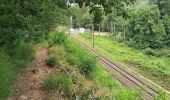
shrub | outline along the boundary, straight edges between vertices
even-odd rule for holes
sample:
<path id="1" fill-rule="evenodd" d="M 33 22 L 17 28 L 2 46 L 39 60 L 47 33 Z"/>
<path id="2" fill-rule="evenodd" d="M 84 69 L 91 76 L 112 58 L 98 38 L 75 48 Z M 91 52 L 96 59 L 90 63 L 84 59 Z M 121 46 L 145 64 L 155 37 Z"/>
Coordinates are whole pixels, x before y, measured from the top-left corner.
<path id="1" fill-rule="evenodd" d="M 152 49 L 151 48 L 147 48 L 143 50 L 143 54 L 148 55 L 149 55 L 157 57 L 162 56 L 160 54 L 156 52 Z"/>
<path id="2" fill-rule="evenodd" d="M 14 86 L 13 86 L 16 81 L 16 79 L 18 75 L 19 74 L 26 68 L 33 58 L 35 52 L 31 45 L 18 42 L 16 46 L 14 46 L 16 47 L 9 50 L 6 50 L 6 48 L 0 50 L 0 81 L 1 79 L 0 84 L 1 84 L 0 87 L 0 96 L 1 100 L 6 100 L 6 98 L 12 94 L 12 89 L 13 91 Z M 5 49 L 6 51 L 6 52 L 4 51 Z M 7 53 L 8 51 L 8 55 Z"/>
<path id="3" fill-rule="evenodd" d="M 14 59 L 12 61 L 15 65 L 16 70 L 23 70 L 27 65 L 28 67 L 28 65 L 31 61 L 32 60 L 33 60 L 35 54 L 35 50 L 34 50 L 32 45 L 19 42 L 18 42 L 15 48 L 13 48 L 10 52 L 11 59 Z"/>
<path id="4" fill-rule="evenodd" d="M 58 61 L 56 59 L 55 55 L 50 55 L 52 56 L 48 56 L 47 61 L 48 65 L 49 65 L 53 67 L 56 65 L 57 65 Z"/>
<path id="5" fill-rule="evenodd" d="M 155 96 L 154 100 L 169 100 L 167 94 L 163 92 L 160 92 L 159 94 Z"/>
<path id="6" fill-rule="evenodd" d="M 62 46 L 55 46 L 49 49 L 49 55 L 47 59 L 47 62 L 49 65 L 54 67 L 55 66 L 61 66 L 61 64 L 67 61 L 67 54 Z"/>
<path id="7" fill-rule="evenodd" d="M 87 75 L 85 76 L 90 76 L 90 75 L 94 70 L 95 72 L 97 60 L 96 57 L 92 56 L 93 55 L 89 53 L 83 48 L 79 46 L 81 45 L 76 44 L 72 41 L 71 40 L 67 42 L 65 46 L 65 47 L 67 51 L 70 55 L 69 59 L 68 59 L 70 63 L 70 64 L 75 65 L 79 66 L 77 67 L 80 68 L 81 73 Z"/>
<path id="8" fill-rule="evenodd" d="M 155 48 L 161 47 L 165 44 L 163 44 L 164 38 L 166 35 L 166 33 L 165 28 L 163 23 L 160 19 L 160 12 L 157 6 L 150 6 L 148 7 L 143 9 L 143 8 L 138 9 L 134 8 L 131 8 L 134 10 L 129 14 L 131 17 L 129 21 L 128 30 L 128 34 L 126 34 L 126 37 L 129 39 L 131 39 L 135 42 L 131 42 L 135 44 L 132 44 L 132 46 L 138 48 L 148 48 L 146 47 Z"/>
<path id="9" fill-rule="evenodd" d="M 155 53 L 151 48 L 147 48 L 143 50 L 143 54 L 147 55 L 151 55 L 154 56 L 155 54 Z"/>
<path id="10" fill-rule="evenodd" d="M 66 76 L 67 75 L 61 74 L 56 74 L 58 75 L 51 76 L 44 80 L 44 87 L 49 90 L 52 90 L 66 93 L 70 92 L 72 88 L 73 83 L 72 83 L 71 79 Z"/>
<path id="11" fill-rule="evenodd" d="M 94 72 L 96 68 L 96 64 L 97 62 L 96 58 L 91 56 L 87 54 L 88 55 L 85 55 L 79 59 L 80 61 L 80 66 L 79 64 L 81 72 L 82 73 L 88 76 L 93 72 Z"/>
<path id="12" fill-rule="evenodd" d="M 12 94 L 12 87 L 13 89 L 12 84 L 14 83 L 13 76 L 17 75 L 15 73 L 14 75 L 13 68 L 11 67 L 15 67 L 11 65 L 13 64 L 11 64 L 9 56 L 5 53 L 0 51 L 0 81 L 1 79 L 0 84 L 1 84 L 0 87 L 0 96 L 1 100 L 6 100 L 7 97 Z"/>
<path id="13" fill-rule="evenodd" d="M 16 48 L 12 49 L 14 50 L 13 53 L 14 51 L 13 56 L 17 59 L 32 59 L 33 56 L 35 52 L 32 46 L 28 44 L 21 43 L 17 45 Z"/>
<path id="14" fill-rule="evenodd" d="M 165 27 L 166 33 L 167 35 L 164 40 L 164 44 L 169 47 L 170 47 L 170 26 L 169 28 L 170 24 L 170 16 L 167 16 L 167 15 L 163 17 L 163 23 Z"/>
<path id="15" fill-rule="evenodd" d="M 49 34 L 48 38 L 49 44 L 50 46 L 54 45 L 58 45 L 63 44 L 66 40 L 66 34 L 62 32 L 53 32 Z"/>
<path id="16" fill-rule="evenodd" d="M 124 34 L 122 32 L 118 32 L 116 36 L 116 40 L 119 42 L 123 42 L 124 40 L 124 38 L 122 34 Z"/>

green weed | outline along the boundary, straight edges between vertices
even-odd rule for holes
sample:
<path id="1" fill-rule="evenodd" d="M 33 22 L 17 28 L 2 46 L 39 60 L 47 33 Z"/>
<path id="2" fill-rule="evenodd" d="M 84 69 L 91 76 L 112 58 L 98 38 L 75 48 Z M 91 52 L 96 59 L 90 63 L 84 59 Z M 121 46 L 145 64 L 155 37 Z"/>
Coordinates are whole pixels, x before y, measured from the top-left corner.
<path id="1" fill-rule="evenodd" d="M 15 74 L 15 73 L 12 67 L 13 67 L 12 63 L 10 61 L 10 57 L 6 54 L 4 52 L 0 52 L 0 81 L 1 79 L 0 84 L 0 96 L 1 100 L 5 100 L 7 96 L 8 97 L 10 94 L 11 96 L 13 85 L 13 81 L 14 81 L 13 77 Z"/>
<path id="2" fill-rule="evenodd" d="M 31 45 L 19 43 L 16 47 L 11 50 L 10 49 L 10 54 L 9 56 L 9 51 L 5 52 L 4 50 L 6 49 L 0 49 L 0 99 L 2 100 L 6 100 L 7 97 L 11 95 L 13 91 L 13 87 L 15 84 L 18 74 L 19 74 L 26 68 L 33 58 L 35 52 L 34 51 L 34 50 Z"/>
<path id="3" fill-rule="evenodd" d="M 96 68 L 97 60 L 97 58 L 93 56 L 78 44 L 74 43 L 73 41 L 69 40 L 65 46 L 66 51 L 70 54 L 70 58 L 69 60 L 70 64 L 75 65 L 77 65 L 80 69 L 81 73 L 85 75 L 90 77 L 90 74 L 94 72 Z"/>
<path id="4" fill-rule="evenodd" d="M 50 46 L 63 44 L 65 41 L 67 36 L 66 35 L 64 32 L 51 32 L 48 36 L 48 41 Z"/>
<path id="5" fill-rule="evenodd" d="M 61 63 L 67 62 L 67 55 L 63 47 L 61 46 L 54 46 L 50 48 L 49 51 L 49 55 L 47 59 L 47 62 L 50 66 L 55 67 L 59 67 L 63 64 Z"/>
<path id="6" fill-rule="evenodd" d="M 167 57 L 168 50 L 143 50 L 139 50 L 129 47 L 122 43 L 119 43 L 107 37 L 95 37 L 95 47 L 98 51 L 107 56 L 111 59 L 120 63 L 125 66 L 133 68 L 135 68 L 135 70 L 139 72 L 143 75 L 153 80 L 156 80 L 163 81 L 164 84 L 159 84 L 161 85 L 169 89 L 170 89 L 169 85 L 168 85 L 170 81 L 170 66 L 169 68 L 170 62 L 169 63 L 170 59 L 169 57 Z M 90 45 L 91 43 L 91 39 L 85 37 L 88 37 L 85 35 L 81 35 L 80 38 L 86 40 Z M 146 74 L 147 71 L 147 76 Z M 143 73 L 144 71 L 144 75 Z"/>
<path id="7" fill-rule="evenodd" d="M 47 90 L 51 90 L 49 91 L 53 90 L 61 92 L 68 93 L 71 91 L 73 83 L 72 82 L 70 78 L 64 74 L 57 74 L 52 76 L 51 76 L 44 80 L 44 86 Z"/>

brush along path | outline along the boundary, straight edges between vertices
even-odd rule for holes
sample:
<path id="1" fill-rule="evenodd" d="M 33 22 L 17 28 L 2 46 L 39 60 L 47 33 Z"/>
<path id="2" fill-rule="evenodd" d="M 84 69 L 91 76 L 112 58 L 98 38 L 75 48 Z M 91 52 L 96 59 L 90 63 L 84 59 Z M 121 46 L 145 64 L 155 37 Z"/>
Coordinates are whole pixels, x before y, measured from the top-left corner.
<path id="1" fill-rule="evenodd" d="M 45 50 L 42 50 L 38 52 L 37 53 L 35 59 L 32 63 L 30 67 L 27 69 L 26 70 L 20 78 L 16 88 L 13 95 L 9 100 L 45 100 L 45 97 L 46 99 L 48 92 L 47 94 L 43 87 L 43 82 L 42 80 L 48 76 L 54 73 L 54 69 L 51 68 L 46 65 L 46 61 L 48 54 L 47 49 L 43 49 Z"/>
<path id="2" fill-rule="evenodd" d="M 76 41 L 80 43 L 80 45 L 81 45 L 96 55 L 99 56 L 101 62 L 106 66 L 108 71 L 111 72 L 116 72 L 116 74 L 118 74 L 116 77 L 121 83 L 128 87 L 133 88 L 138 88 L 144 91 L 143 95 L 146 100 L 153 100 L 155 95 L 157 95 L 159 93 L 159 89 L 156 89 L 158 88 L 149 83 L 145 80 L 141 78 L 137 75 L 132 72 L 128 69 L 121 66 L 110 60 L 106 57 L 97 52 L 94 48 L 89 47 L 85 42 L 76 38 L 74 38 Z"/>

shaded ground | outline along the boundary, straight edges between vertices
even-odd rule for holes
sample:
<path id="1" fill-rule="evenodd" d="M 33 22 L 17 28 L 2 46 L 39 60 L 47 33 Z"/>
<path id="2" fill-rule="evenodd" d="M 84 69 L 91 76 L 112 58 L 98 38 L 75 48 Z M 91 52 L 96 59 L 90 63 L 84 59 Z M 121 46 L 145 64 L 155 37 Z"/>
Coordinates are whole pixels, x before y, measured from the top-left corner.
<path id="1" fill-rule="evenodd" d="M 45 49 L 38 52 L 37 53 L 35 59 L 32 63 L 21 76 L 14 92 L 13 96 L 8 99 L 11 100 L 46 100 L 47 95 L 48 93 L 44 90 L 43 85 L 43 79 L 48 76 L 54 73 L 54 70 L 46 65 L 46 61 L 48 54 L 47 49 Z"/>

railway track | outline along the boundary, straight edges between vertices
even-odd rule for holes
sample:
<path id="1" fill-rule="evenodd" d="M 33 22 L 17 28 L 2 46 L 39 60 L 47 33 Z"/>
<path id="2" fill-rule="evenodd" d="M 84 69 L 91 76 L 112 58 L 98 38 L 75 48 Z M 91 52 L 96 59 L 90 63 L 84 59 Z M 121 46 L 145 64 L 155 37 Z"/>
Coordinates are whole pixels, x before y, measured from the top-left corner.
<path id="1" fill-rule="evenodd" d="M 143 90 L 143 95 L 144 99 L 149 100 L 153 100 L 155 95 L 158 95 L 159 93 L 159 89 L 155 86 L 152 84 L 141 78 L 137 75 L 132 72 L 126 68 L 121 66 L 118 64 L 110 60 L 109 59 L 98 52 L 93 48 L 87 45 L 87 43 L 86 43 L 82 40 L 78 39 L 74 37 L 74 41 L 75 40 L 80 43 L 80 45 L 84 47 L 91 52 L 100 58 L 101 63 L 105 65 L 106 66 L 108 71 L 111 72 L 113 71 L 117 73 L 118 75 L 118 77 L 116 77 L 117 80 L 124 85 L 131 88 L 138 88 L 142 90 Z"/>

